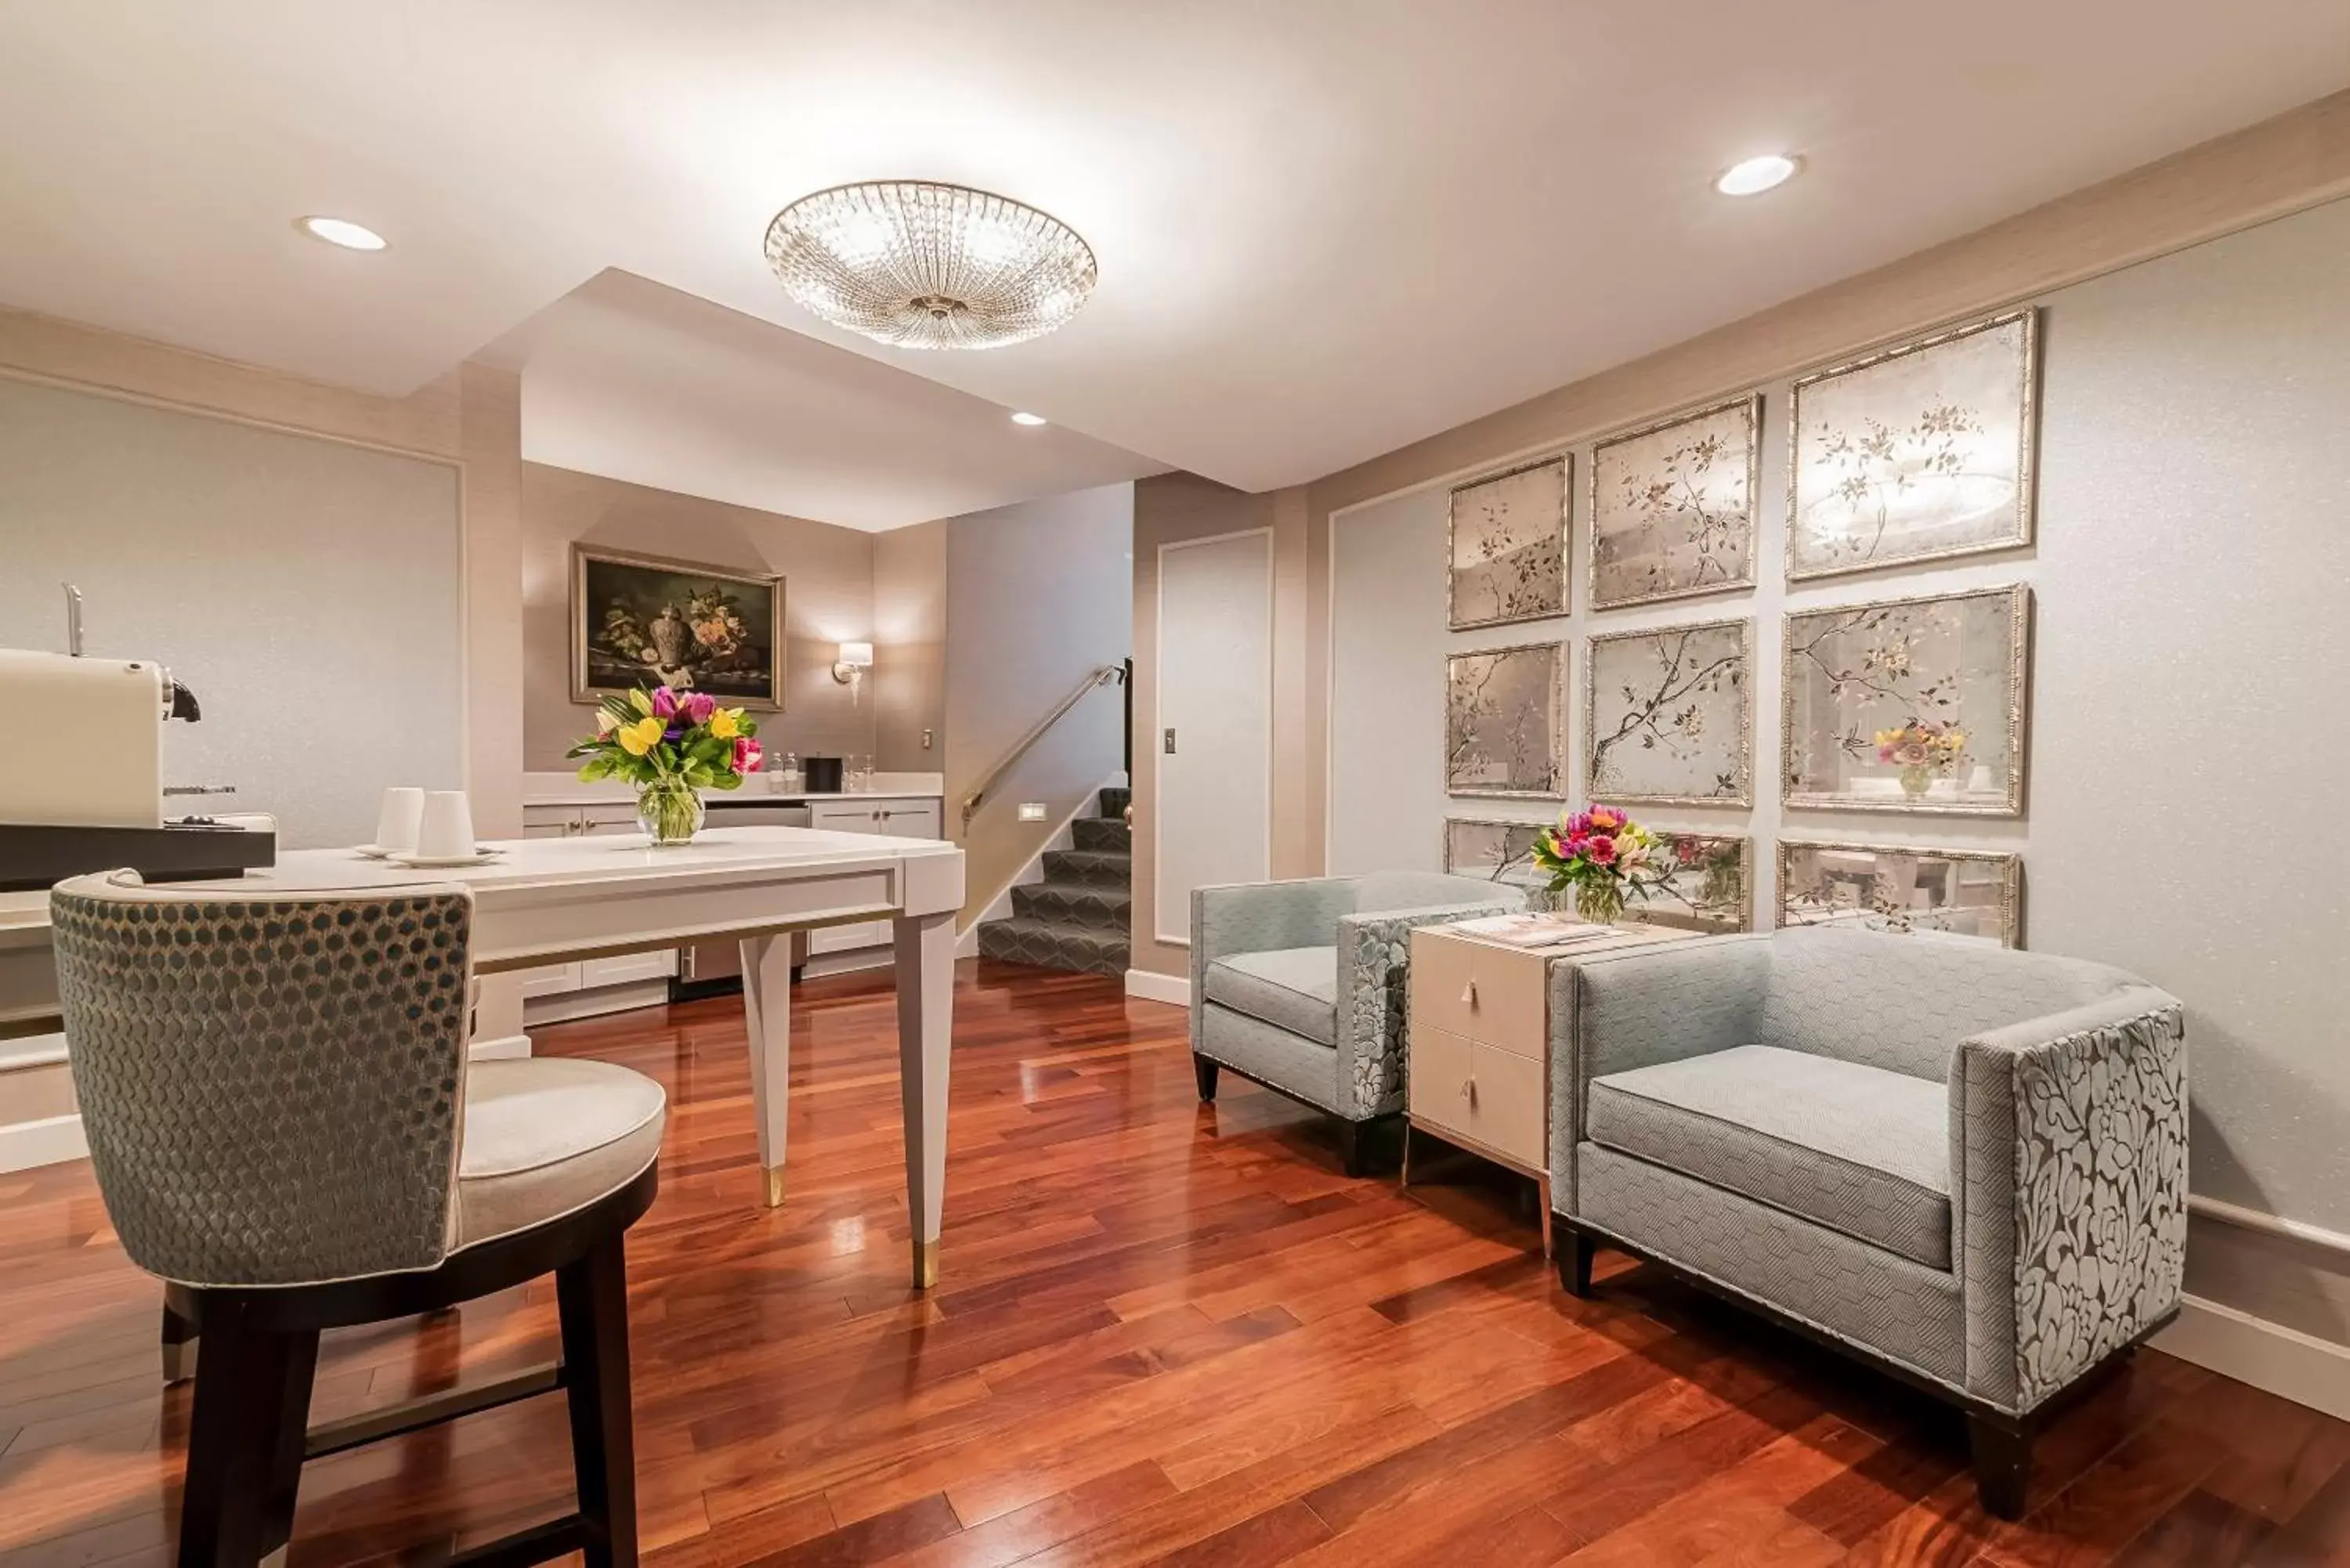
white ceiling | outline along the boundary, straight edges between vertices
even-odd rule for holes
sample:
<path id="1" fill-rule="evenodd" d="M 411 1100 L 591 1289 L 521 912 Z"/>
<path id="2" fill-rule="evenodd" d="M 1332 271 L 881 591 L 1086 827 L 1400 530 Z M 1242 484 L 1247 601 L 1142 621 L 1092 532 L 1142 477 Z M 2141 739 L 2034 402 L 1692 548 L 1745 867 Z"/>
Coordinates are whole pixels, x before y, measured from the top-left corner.
<path id="1" fill-rule="evenodd" d="M 861 529 L 882 530 L 1159 472 L 1165 465 L 1056 426 L 1022 427 L 1000 405 L 627 273 L 608 271 L 586 283 L 475 357 L 523 369 L 522 450 L 528 460 Z"/>
<path id="2" fill-rule="evenodd" d="M 1151 458 L 1252 490 L 1306 480 L 2334 90 L 2350 81 L 2350 5 L 2325 0 L 1980 0 L 1958 8 L 1844 0 L 1627 5 L 1618 0 L 1212 0 L 1119 5 L 1094 0 L 0 0 L 0 300 L 385 393 L 409 390 L 615 268 Z M 824 327 L 789 303 L 763 264 L 760 235 L 777 207 L 823 185 L 882 176 L 959 180 L 1044 206 L 1086 235 L 1102 265 L 1095 300 L 1061 333 L 992 353 L 889 350 Z M 791 419 L 754 420 L 696 382 L 793 389 L 850 361 L 690 311 L 609 309 L 600 285 L 547 326 L 550 391 L 525 368 L 535 442 L 576 454 L 625 440 L 647 473 L 722 465 L 770 484 L 790 449 L 748 451 Z M 1720 166 L 1777 147 L 1805 155 L 1807 173 L 1776 193 L 1733 202 L 1707 189 Z M 314 211 L 360 219 L 393 241 L 380 255 L 342 254 L 295 234 L 290 220 Z M 909 483 L 992 493 L 1031 452 Z M 887 517 L 916 504 L 845 478 L 836 505 Z M 899 402 L 843 375 L 861 418 L 896 418 Z M 1106 457 L 1092 445 L 1066 454 L 1073 472 Z M 659 397 L 632 382 L 658 361 Z M 662 429 L 617 437 L 629 417 Z"/>

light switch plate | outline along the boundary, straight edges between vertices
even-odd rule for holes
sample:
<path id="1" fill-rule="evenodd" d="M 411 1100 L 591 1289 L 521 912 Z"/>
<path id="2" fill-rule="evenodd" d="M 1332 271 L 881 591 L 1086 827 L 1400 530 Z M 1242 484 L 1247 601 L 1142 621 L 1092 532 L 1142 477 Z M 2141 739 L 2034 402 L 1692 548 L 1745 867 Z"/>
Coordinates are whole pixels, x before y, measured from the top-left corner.
<path id="1" fill-rule="evenodd" d="M 1023 802 L 1018 806 L 1017 820 L 1024 823 L 1039 822 L 1045 820 L 1046 804 L 1042 802 Z"/>
<path id="2" fill-rule="evenodd" d="M 932 749 L 933 743 L 933 730 L 925 727 L 920 732 L 920 744 L 922 749 L 927 751 Z"/>

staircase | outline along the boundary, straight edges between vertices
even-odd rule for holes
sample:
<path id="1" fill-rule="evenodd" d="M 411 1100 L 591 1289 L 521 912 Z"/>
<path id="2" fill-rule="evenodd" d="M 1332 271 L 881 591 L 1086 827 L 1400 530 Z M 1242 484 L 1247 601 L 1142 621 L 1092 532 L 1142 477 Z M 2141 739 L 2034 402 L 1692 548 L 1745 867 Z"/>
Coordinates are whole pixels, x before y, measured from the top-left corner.
<path id="1" fill-rule="evenodd" d="M 1076 972 L 1120 975 L 1128 968 L 1131 896 L 1131 828 L 1124 819 L 1131 791 L 1108 787 L 1097 792 L 1097 815 L 1073 821 L 1074 848 L 1044 852 L 1044 881 L 1013 888 L 1011 919 L 983 921 L 978 928 L 978 948 L 982 957 Z"/>

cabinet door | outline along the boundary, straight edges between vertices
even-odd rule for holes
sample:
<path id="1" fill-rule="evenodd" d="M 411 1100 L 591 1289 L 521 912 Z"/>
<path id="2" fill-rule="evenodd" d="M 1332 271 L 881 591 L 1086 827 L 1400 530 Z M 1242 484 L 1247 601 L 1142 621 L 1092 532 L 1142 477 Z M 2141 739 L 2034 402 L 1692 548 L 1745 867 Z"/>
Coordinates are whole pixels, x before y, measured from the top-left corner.
<path id="1" fill-rule="evenodd" d="M 580 989 L 582 965 L 577 961 L 529 969 L 519 972 L 521 996 L 525 1000 L 550 995 L 567 993 Z"/>
<path id="2" fill-rule="evenodd" d="M 900 837 L 937 838 L 941 836 L 941 807 L 937 802 L 899 802 L 885 803 L 879 805 L 876 830 L 887 836 Z"/>
<path id="3" fill-rule="evenodd" d="M 808 932 L 807 952 L 812 956 L 886 947 L 891 944 L 891 924 L 885 920 L 822 928 Z M 879 805 L 868 800 L 845 799 L 812 802 L 810 805 L 810 826 L 837 832 L 877 834 L 884 831 L 879 817 Z"/>
<path id="4" fill-rule="evenodd" d="M 568 836 L 575 833 L 579 817 L 578 807 L 525 806 L 524 814 L 524 837 L 528 838 L 546 838 Z"/>
<path id="5" fill-rule="evenodd" d="M 1410 1033 L 1408 1102 L 1412 1117 L 1426 1125 L 1462 1137 L 1473 1135 L 1471 1043 L 1447 1031 L 1416 1022 Z"/>

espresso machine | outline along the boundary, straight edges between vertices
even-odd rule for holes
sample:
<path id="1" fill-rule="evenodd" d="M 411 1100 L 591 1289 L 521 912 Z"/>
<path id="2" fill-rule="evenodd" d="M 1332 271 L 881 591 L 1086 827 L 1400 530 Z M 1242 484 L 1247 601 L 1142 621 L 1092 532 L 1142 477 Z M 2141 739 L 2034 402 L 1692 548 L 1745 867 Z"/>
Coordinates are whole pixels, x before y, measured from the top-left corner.
<path id="1" fill-rule="evenodd" d="M 0 890 L 47 888 L 70 876 L 128 867 L 152 882 L 227 877 L 275 863 L 276 833 L 263 819 L 164 818 L 161 726 L 202 718 L 196 696 L 155 661 L 88 657 L 82 651 L 81 594 L 67 584 L 68 653 L 0 649 L 0 712 L 39 723 L 38 746 L 25 746 L 0 771 Z"/>

